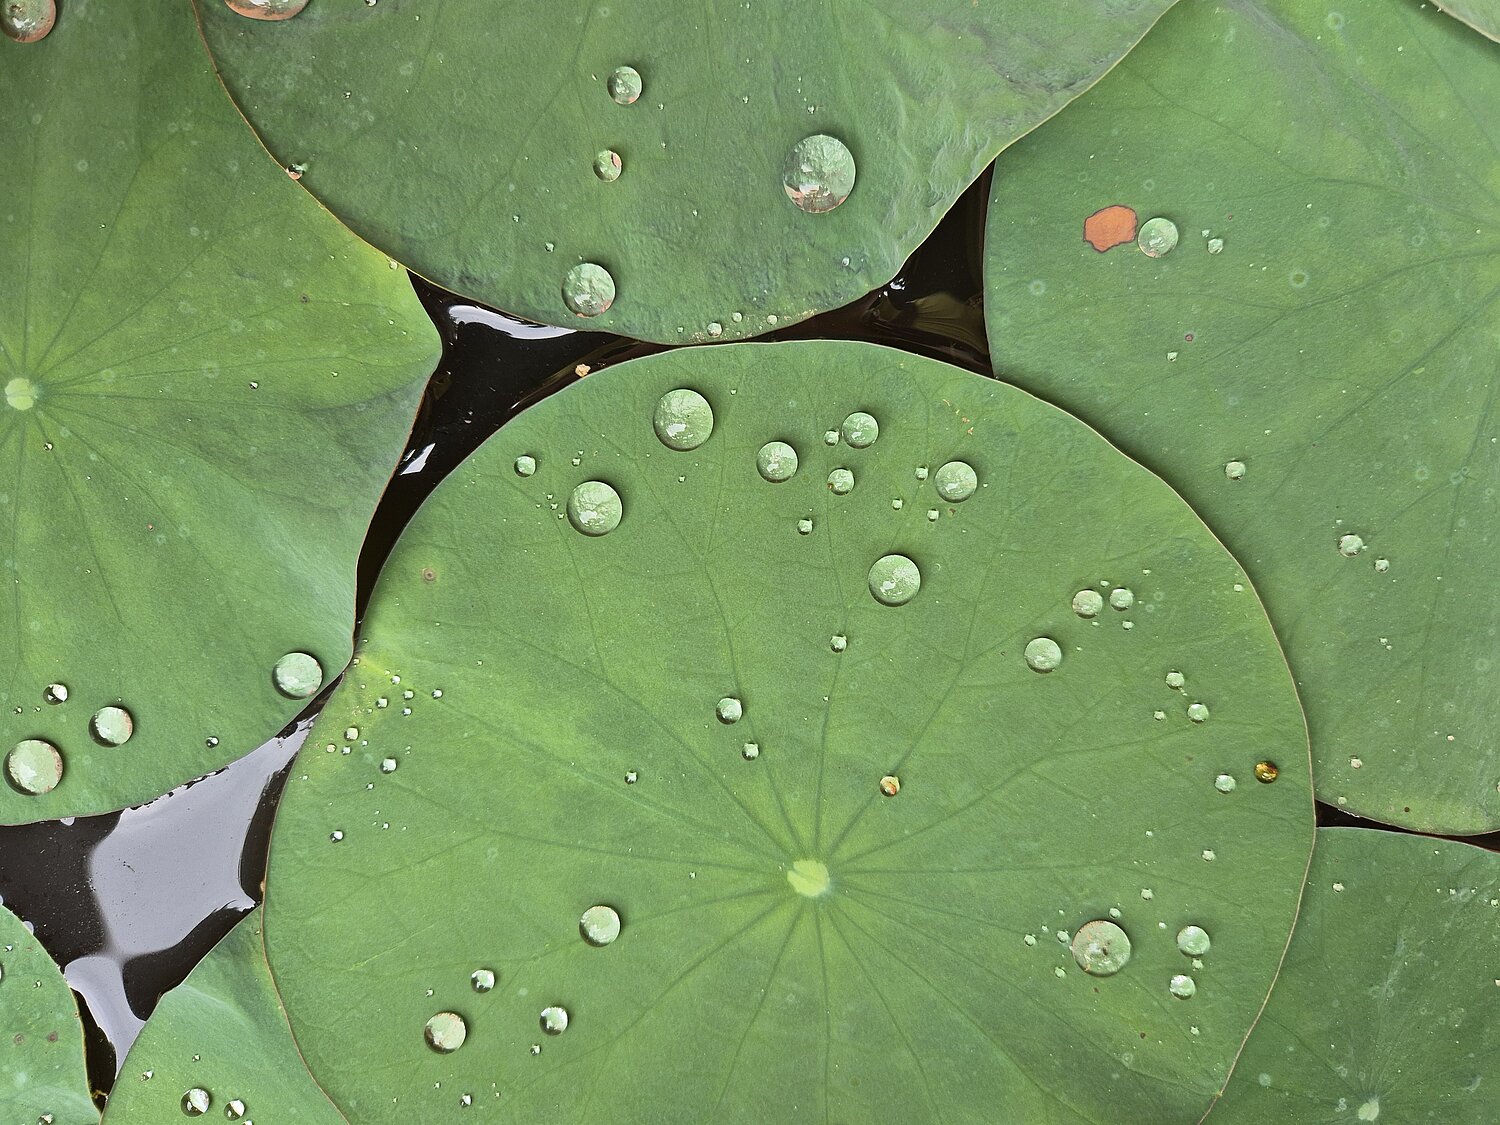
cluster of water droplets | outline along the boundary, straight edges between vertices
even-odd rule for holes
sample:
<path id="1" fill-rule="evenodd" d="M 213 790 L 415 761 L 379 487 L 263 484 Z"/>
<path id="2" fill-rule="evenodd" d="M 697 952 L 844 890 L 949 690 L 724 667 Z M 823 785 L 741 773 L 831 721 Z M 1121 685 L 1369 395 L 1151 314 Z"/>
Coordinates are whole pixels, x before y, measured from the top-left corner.
<path id="1" fill-rule="evenodd" d="M 182 1113 L 189 1117 L 200 1117 L 207 1113 L 215 1103 L 211 1091 L 203 1087 L 192 1087 L 183 1092 L 179 1102 Z M 253 1125 L 252 1121 L 246 1118 L 247 1108 L 246 1102 L 240 1098 L 230 1098 L 224 1105 L 224 1116 L 229 1121 L 243 1121 L 245 1125 Z M 143 1080 L 149 1080 L 152 1072 L 148 1071 L 141 1075 Z"/>

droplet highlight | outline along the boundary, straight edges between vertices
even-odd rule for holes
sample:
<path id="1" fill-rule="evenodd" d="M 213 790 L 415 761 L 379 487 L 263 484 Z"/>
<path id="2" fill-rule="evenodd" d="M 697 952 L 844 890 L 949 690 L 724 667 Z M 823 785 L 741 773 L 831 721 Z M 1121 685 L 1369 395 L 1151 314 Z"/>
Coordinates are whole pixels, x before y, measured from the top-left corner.
<path id="1" fill-rule="evenodd" d="M 689 451 L 702 446 L 711 435 L 714 427 L 714 416 L 710 403 L 698 392 L 684 387 L 666 392 L 658 401 L 653 414 L 653 427 L 659 440 L 669 448 L 679 451 Z"/>
<path id="2" fill-rule="evenodd" d="M 910 602 L 920 589 L 921 577 L 917 564 L 908 557 L 898 554 L 889 554 L 878 559 L 871 567 L 868 573 L 868 585 L 872 595 L 881 604 L 889 606 L 899 606 Z"/>
<path id="3" fill-rule="evenodd" d="M 586 942 L 598 948 L 613 943 L 621 932 L 621 921 L 617 912 L 611 907 L 602 904 L 592 906 L 583 912 L 579 924 L 580 932 Z"/>
<path id="4" fill-rule="evenodd" d="M 855 162 L 852 153 L 842 141 L 825 133 L 806 137 L 793 146 L 784 161 L 782 177 L 785 194 L 798 208 L 808 213 L 825 213 L 841 205 L 852 192 L 856 176 Z"/>
<path id="5" fill-rule="evenodd" d="M 578 485 L 572 490 L 567 503 L 567 517 L 572 526 L 582 534 L 592 537 L 602 536 L 616 529 L 621 523 L 623 512 L 622 501 L 617 491 L 610 485 L 601 481 L 587 481 Z"/>
<path id="6" fill-rule="evenodd" d="M 1091 920 L 1078 928 L 1072 940 L 1070 948 L 1075 961 L 1083 971 L 1095 976 L 1110 976 L 1120 971 L 1129 961 L 1131 954 L 1131 941 L 1120 925 L 1106 919 Z"/>

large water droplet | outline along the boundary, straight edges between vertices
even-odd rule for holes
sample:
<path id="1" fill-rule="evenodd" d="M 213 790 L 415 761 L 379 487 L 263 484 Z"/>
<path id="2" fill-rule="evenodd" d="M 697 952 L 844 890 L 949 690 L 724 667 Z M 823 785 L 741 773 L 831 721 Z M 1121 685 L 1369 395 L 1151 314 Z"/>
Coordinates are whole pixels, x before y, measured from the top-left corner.
<path id="1" fill-rule="evenodd" d="M 623 163 L 619 153 L 613 150 L 606 149 L 601 151 L 596 155 L 593 166 L 595 174 L 601 181 L 608 183 L 613 182 L 619 178 L 623 169 Z"/>
<path id="2" fill-rule="evenodd" d="M 878 423 L 874 417 L 864 412 L 856 412 L 850 414 L 844 421 L 841 427 L 842 438 L 853 448 L 864 448 L 874 443 L 878 436 Z"/>
<path id="3" fill-rule="evenodd" d="M 653 426 L 658 437 L 669 448 L 680 451 L 694 450 L 707 441 L 713 430 L 714 416 L 710 404 L 699 392 L 689 389 L 681 388 L 665 392 L 658 401 L 653 414 Z"/>
<path id="4" fill-rule="evenodd" d="M 737 723 L 743 716 L 743 706 L 741 700 L 735 697 L 724 697 L 719 700 L 716 706 L 716 715 L 720 722 L 727 724 Z"/>
<path id="5" fill-rule="evenodd" d="M 591 906 L 582 914 L 579 925 L 581 934 L 588 943 L 595 946 L 604 946 L 613 942 L 621 933 L 621 921 L 619 915 L 613 908 L 603 904 Z"/>
<path id="6" fill-rule="evenodd" d="M 1273 762 L 1267 760 L 1256 763 L 1254 771 L 1257 780 L 1263 783 L 1273 783 L 1279 775 L 1279 767 Z"/>
<path id="7" fill-rule="evenodd" d="M 182 1096 L 180 1103 L 182 1112 L 187 1116 L 192 1117 L 200 1116 L 207 1112 L 213 1102 L 210 1092 L 200 1087 L 189 1088 Z"/>
<path id="8" fill-rule="evenodd" d="M 1232 481 L 1237 481 L 1243 479 L 1247 472 L 1247 467 L 1245 463 L 1241 461 L 1235 460 L 1227 462 L 1224 468 L 1225 474 L 1228 479 Z"/>
<path id="9" fill-rule="evenodd" d="M 621 522 L 623 511 L 621 498 L 613 487 L 603 481 L 586 481 L 576 486 L 570 495 L 567 504 L 567 517 L 575 529 L 588 536 L 602 536 L 616 529 Z"/>
<path id="10" fill-rule="evenodd" d="M 1129 610 L 1134 602 L 1134 593 L 1127 588 L 1120 587 L 1111 591 L 1109 601 L 1112 608 L 1121 611 Z"/>
<path id="11" fill-rule="evenodd" d="M 317 691 L 323 680 L 323 671 L 320 664 L 313 656 L 302 652 L 290 652 L 278 660 L 273 671 L 273 678 L 276 688 L 285 696 L 295 699 L 307 698 Z"/>
<path id="12" fill-rule="evenodd" d="M 561 288 L 563 300 L 569 310 L 580 317 L 593 317 L 601 314 L 610 308 L 616 296 L 616 289 L 613 277 L 605 268 L 595 263 L 584 262 L 575 265 L 565 274 Z"/>
<path id="13" fill-rule="evenodd" d="M 1211 946 L 1211 941 L 1207 932 L 1199 926 L 1190 925 L 1181 929 L 1177 935 L 1177 946 L 1182 953 L 1189 956 L 1198 957 L 1207 953 Z"/>
<path id="14" fill-rule="evenodd" d="M 540 1025 L 543 1031 L 550 1035 L 558 1035 L 567 1029 L 569 1017 L 566 1009 L 560 1006 L 548 1006 L 540 1012 Z"/>
<path id="15" fill-rule="evenodd" d="M 1339 553 L 1346 557 L 1354 557 L 1364 549 L 1365 543 L 1360 535 L 1352 534 L 1344 534 L 1337 543 Z"/>
<path id="16" fill-rule="evenodd" d="M 757 454 L 756 462 L 759 473 L 767 482 L 778 483 L 783 482 L 794 476 L 798 468 L 798 455 L 793 447 L 783 441 L 771 441 L 762 446 Z"/>
<path id="17" fill-rule="evenodd" d="M 1178 228 L 1171 220 L 1161 217 L 1157 217 L 1148 220 L 1140 226 L 1137 239 L 1139 249 L 1148 256 L 1158 258 L 1168 253 L 1177 245 L 1179 238 Z"/>
<path id="18" fill-rule="evenodd" d="M 55 0 L 0 0 L 0 30 L 7 36 L 21 43 L 31 43 L 44 38 L 55 24 L 56 12 Z"/>
<path id="19" fill-rule="evenodd" d="M 63 703 L 68 699 L 69 691 L 65 684 L 53 683 L 46 686 L 43 692 L 43 698 L 46 703 L 56 705 Z"/>
<path id="20" fill-rule="evenodd" d="M 1097 976 L 1108 976 L 1119 972 L 1131 958 L 1131 943 L 1128 936 L 1122 928 L 1112 921 L 1101 919 L 1087 922 L 1078 929 L 1072 939 L 1071 951 L 1077 964 L 1087 973 Z"/>
<path id="21" fill-rule="evenodd" d="M 1196 702 L 1189 705 L 1187 709 L 1187 714 L 1190 720 L 1195 723 L 1201 723 L 1206 722 L 1210 715 L 1209 707 L 1201 703 Z"/>
<path id="22" fill-rule="evenodd" d="M 1192 977 L 1184 974 L 1179 974 L 1172 976 L 1169 985 L 1169 990 L 1173 996 L 1182 999 L 1192 998 L 1196 991 L 1196 983 Z"/>
<path id="23" fill-rule="evenodd" d="M 819 897 L 831 887 L 831 876 L 825 864 L 819 860 L 809 859 L 800 859 L 795 861 L 786 873 L 787 881 L 796 892 L 806 897 Z"/>
<path id="24" fill-rule="evenodd" d="M 440 1053 L 450 1053 L 461 1047 L 467 1037 L 467 1025 L 462 1016 L 449 1010 L 437 1013 L 427 1020 L 424 1029 L 425 1040 L 432 1049 Z"/>
<path id="25" fill-rule="evenodd" d="M 1104 605 L 1104 597 L 1096 591 L 1091 589 L 1084 589 L 1077 592 L 1072 599 L 1072 608 L 1077 615 L 1083 618 L 1094 618 L 1101 612 Z"/>
<path id="26" fill-rule="evenodd" d="M 18 792 L 28 795 L 42 795 L 56 788 L 63 774 L 63 761 L 58 748 L 51 743 L 40 739 L 27 739 L 15 744 L 5 758 L 5 768 L 8 781 Z"/>
<path id="27" fill-rule="evenodd" d="M 1166 673 L 1165 682 L 1168 687 L 1175 690 L 1182 690 L 1185 684 L 1185 676 L 1179 671 L 1172 670 Z"/>
<path id="28" fill-rule="evenodd" d="M 961 502 L 972 496 L 977 488 L 977 474 L 971 466 L 961 461 L 951 461 L 940 467 L 934 475 L 934 481 L 937 492 L 944 500 L 954 503 Z"/>
<path id="29" fill-rule="evenodd" d="M 496 975 L 494 971 L 486 968 L 473 970 L 470 978 L 471 988 L 478 993 L 486 993 L 492 990 L 496 982 Z"/>
<path id="30" fill-rule="evenodd" d="M 1028 666 L 1034 671 L 1046 673 L 1056 669 L 1062 661 L 1063 655 L 1061 648 L 1054 640 L 1044 637 L 1032 639 L 1024 648 L 1024 658 Z"/>
<path id="31" fill-rule="evenodd" d="M 129 711 L 120 706 L 106 706 L 95 712 L 90 721 L 90 734 L 97 743 L 107 746 L 120 746 L 129 740 L 133 733 L 133 718 Z"/>
<path id="32" fill-rule="evenodd" d="M 846 468 L 835 468 L 829 475 L 827 479 L 827 486 L 835 495 L 845 495 L 853 490 L 855 483 L 854 473 Z"/>
<path id="33" fill-rule="evenodd" d="M 921 577 L 917 564 L 908 557 L 898 554 L 888 554 L 875 561 L 868 573 L 868 583 L 870 591 L 877 601 L 888 606 L 899 606 L 911 601 L 920 589 Z"/>
<path id="34" fill-rule="evenodd" d="M 610 98 L 620 105 L 631 105 L 639 99 L 643 90 L 643 83 L 641 75 L 635 68 L 628 66 L 620 66 L 611 73 L 607 80 L 607 87 Z"/>
<path id="35" fill-rule="evenodd" d="M 788 153 L 783 166 L 783 185 L 788 198 L 799 208 L 811 214 L 830 211 L 844 202 L 852 191 L 856 176 L 855 159 L 843 142 L 829 135 L 818 134 L 801 139 Z"/>
<path id="36" fill-rule="evenodd" d="M 308 0 L 225 0 L 226 6 L 240 15 L 260 20 L 275 21 L 288 19 L 297 15 L 307 6 Z"/>

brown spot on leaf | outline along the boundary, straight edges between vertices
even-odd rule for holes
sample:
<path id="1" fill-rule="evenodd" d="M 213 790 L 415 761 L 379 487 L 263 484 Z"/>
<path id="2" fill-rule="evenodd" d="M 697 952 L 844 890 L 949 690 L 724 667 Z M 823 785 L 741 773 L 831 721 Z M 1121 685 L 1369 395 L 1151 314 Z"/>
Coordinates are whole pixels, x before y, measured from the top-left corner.
<path id="1" fill-rule="evenodd" d="M 1094 212 L 1084 220 L 1084 240 L 1097 251 L 1104 252 L 1116 246 L 1133 241 L 1137 235 L 1137 214 L 1132 208 L 1122 205 L 1111 205 Z"/>

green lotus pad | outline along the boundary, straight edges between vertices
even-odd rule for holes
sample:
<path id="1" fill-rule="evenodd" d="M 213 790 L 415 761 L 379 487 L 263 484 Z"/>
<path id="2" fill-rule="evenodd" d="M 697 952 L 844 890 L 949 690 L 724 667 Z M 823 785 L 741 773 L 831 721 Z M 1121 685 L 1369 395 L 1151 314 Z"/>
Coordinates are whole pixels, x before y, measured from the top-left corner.
<path id="1" fill-rule="evenodd" d="M 860 5 L 718 0 L 686 7 L 680 0 L 552 0 L 320 1 L 281 23 L 244 19 L 219 0 L 199 0 L 196 8 L 224 81 L 277 158 L 352 228 L 442 286 L 543 322 L 600 329 L 670 343 L 754 335 L 856 299 L 889 279 L 996 152 L 1066 105 L 1128 51 L 1169 5 L 1169 0 L 1061 0 L 1043 5 L 1018 0 L 872 0 Z"/>
<path id="2" fill-rule="evenodd" d="M 1184 2 L 1102 84 L 998 161 L 987 239 L 987 314 L 996 367 L 1003 377 L 1079 414 L 1178 488 L 1255 578 L 1295 672 L 1311 729 L 1319 796 L 1362 816 L 1459 835 L 1500 828 L 1499 576 L 1494 482 L 1500 467 L 1497 348 L 1500 337 L 1500 48 L 1431 8 L 1393 0 L 1350 0 L 1335 11 L 1284 1 Z"/>
<path id="3" fill-rule="evenodd" d="M 220 1118 L 296 1122 L 300 1125 L 343 1125 L 344 1120 L 313 1081 L 300 1059 L 266 963 L 261 934 L 261 915 L 258 910 L 246 916 L 194 969 L 183 983 L 163 996 L 126 1058 L 104 1115 L 105 1125 L 153 1125 L 178 1119 L 182 1114 Z"/>
<path id="4" fill-rule="evenodd" d="M 1495 0 L 1435 0 L 1438 7 L 1493 40 L 1500 40 L 1500 3 Z"/>
<path id="5" fill-rule="evenodd" d="M 0 906 L 0 1121 L 32 1123 L 44 1118 L 53 1125 L 97 1125 L 100 1117 L 91 1100 L 83 1050 L 83 1032 L 74 996 L 57 965 L 17 916 Z"/>
<path id="6" fill-rule="evenodd" d="M 1500 856 L 1463 843 L 1367 830 L 1320 829 L 1301 914 L 1281 975 L 1222 1099 L 1208 1120 L 1215 1125 L 1395 1122 L 1485 1123 L 1500 1120 L 1500 980 Z"/>
<path id="7" fill-rule="evenodd" d="M 383 570 L 353 666 L 303 748 L 272 833 L 266 949 L 303 1054 L 334 1102 L 357 1121 L 465 1121 L 465 1098 L 519 1120 L 602 1115 L 625 1121 L 993 1121 L 995 1105 L 1022 1122 L 1195 1121 L 1218 1090 L 1269 988 L 1290 931 L 1313 834 L 1307 738 L 1285 664 L 1245 575 L 1178 497 L 1075 420 L 1017 390 L 929 360 L 863 344 L 821 342 L 678 350 L 595 373 L 512 421 L 435 490 Z M 1195 961 L 1177 946 L 1190 925 L 1211 935 L 1212 951 Z"/>
<path id="8" fill-rule="evenodd" d="M 269 163 L 217 82 L 185 6 L 169 0 L 65 5 L 50 36 L 32 45 L 0 39 L 0 338 L 0 519 L 6 577 L 0 592 L 0 823 L 93 813 L 145 800 L 248 751 L 283 726 L 350 655 L 356 554 L 438 351 L 437 337 L 400 269 L 352 237 Z M 273 670 L 284 655 L 299 653 L 278 681 Z"/>

